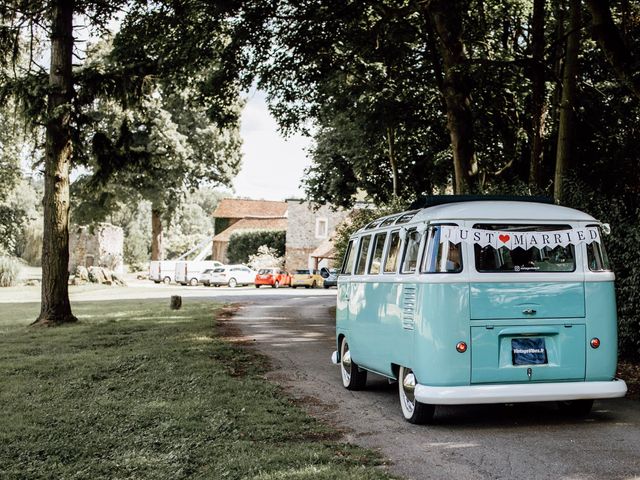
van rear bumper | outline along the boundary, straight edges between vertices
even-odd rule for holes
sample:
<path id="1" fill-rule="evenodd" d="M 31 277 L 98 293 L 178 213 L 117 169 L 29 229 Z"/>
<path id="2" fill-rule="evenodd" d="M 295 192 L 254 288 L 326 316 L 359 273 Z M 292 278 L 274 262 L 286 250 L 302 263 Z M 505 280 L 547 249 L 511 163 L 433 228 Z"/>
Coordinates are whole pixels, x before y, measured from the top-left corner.
<path id="1" fill-rule="evenodd" d="M 627 387 L 624 381 L 619 379 L 608 381 L 545 383 L 477 385 L 465 386 L 437 386 L 415 385 L 415 397 L 417 401 L 427 404 L 444 405 L 534 402 L 551 401 L 563 401 L 585 399 L 601 399 L 623 397 L 627 391 Z"/>

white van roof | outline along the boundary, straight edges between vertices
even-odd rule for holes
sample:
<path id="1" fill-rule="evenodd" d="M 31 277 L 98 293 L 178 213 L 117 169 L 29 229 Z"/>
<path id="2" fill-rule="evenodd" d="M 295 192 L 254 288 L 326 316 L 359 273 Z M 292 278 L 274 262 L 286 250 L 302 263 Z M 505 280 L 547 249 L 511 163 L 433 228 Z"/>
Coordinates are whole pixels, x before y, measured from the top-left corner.
<path id="1" fill-rule="evenodd" d="M 376 222 L 372 222 L 358 231 L 376 228 L 381 224 L 391 225 L 391 221 L 384 221 L 384 219 L 400 218 L 404 216 L 413 217 L 401 224 L 432 221 L 461 220 L 496 221 L 502 222 L 513 221 L 531 221 L 535 222 L 554 221 L 566 221 L 597 222 L 595 218 L 585 213 L 575 209 L 546 203 L 510 201 L 478 200 L 480 201 L 467 201 L 443 204 L 412 211 L 404 212 L 384 217 L 375 226 Z"/>

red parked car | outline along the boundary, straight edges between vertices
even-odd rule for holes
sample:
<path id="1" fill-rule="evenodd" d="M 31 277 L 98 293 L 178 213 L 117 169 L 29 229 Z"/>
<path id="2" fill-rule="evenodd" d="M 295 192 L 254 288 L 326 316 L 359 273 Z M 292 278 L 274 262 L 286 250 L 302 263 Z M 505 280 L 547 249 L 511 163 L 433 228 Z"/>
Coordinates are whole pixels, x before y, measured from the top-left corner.
<path id="1" fill-rule="evenodd" d="M 291 276 L 287 272 L 277 268 L 267 268 L 265 269 L 260 269 L 255 279 L 255 286 L 258 288 L 263 285 L 271 286 L 273 288 L 278 288 L 282 286 L 291 286 Z"/>

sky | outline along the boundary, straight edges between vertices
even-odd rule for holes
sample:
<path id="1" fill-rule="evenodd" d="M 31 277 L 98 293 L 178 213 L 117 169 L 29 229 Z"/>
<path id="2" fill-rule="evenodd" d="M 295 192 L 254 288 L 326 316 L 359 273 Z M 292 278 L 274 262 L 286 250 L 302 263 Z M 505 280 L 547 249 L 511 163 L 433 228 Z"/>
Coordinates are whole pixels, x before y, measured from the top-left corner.
<path id="1" fill-rule="evenodd" d="M 267 109 L 265 92 L 253 89 L 248 98 L 241 120 L 241 128 L 243 160 L 242 169 L 234 181 L 234 194 L 240 197 L 249 197 L 254 199 L 281 200 L 288 198 L 302 198 L 304 194 L 300 187 L 303 171 L 311 163 L 307 156 L 307 151 L 311 145 L 311 139 L 298 134 L 285 139 L 278 133 L 276 122 Z"/>

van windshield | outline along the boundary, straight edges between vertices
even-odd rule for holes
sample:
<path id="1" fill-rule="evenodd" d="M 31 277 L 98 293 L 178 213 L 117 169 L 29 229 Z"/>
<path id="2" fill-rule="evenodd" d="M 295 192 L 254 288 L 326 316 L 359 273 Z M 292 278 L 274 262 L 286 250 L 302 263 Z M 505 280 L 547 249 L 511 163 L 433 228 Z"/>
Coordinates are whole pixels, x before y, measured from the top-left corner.
<path id="1" fill-rule="evenodd" d="M 540 248 L 533 246 L 527 249 L 520 247 L 510 249 L 504 246 L 497 248 L 491 245 L 482 246 L 478 244 L 474 244 L 475 267 L 478 272 L 571 272 L 575 270 L 575 258 L 573 245 Z M 530 225 L 476 224 L 473 228 L 485 230 L 519 232 L 543 232 L 563 230 L 568 230 L 572 227 L 565 225 Z"/>

